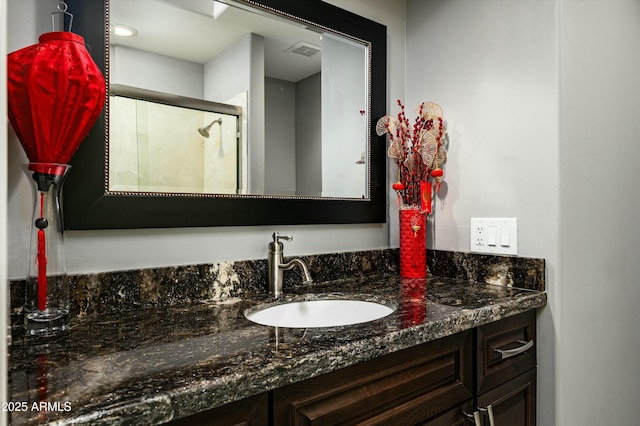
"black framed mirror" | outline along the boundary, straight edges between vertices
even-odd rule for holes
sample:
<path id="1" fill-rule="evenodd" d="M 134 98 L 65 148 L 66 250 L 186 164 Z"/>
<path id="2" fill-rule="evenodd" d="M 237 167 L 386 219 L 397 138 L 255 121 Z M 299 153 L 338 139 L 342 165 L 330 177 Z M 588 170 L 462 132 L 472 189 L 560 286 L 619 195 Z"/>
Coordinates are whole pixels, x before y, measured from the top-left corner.
<path id="1" fill-rule="evenodd" d="M 259 0 L 241 0 L 236 2 L 260 12 L 268 12 L 301 25 L 309 25 L 364 42 L 368 50 L 368 107 L 361 112 L 366 118 L 368 145 L 365 162 L 367 169 L 367 194 L 360 198 L 321 197 L 271 194 L 211 194 L 124 192 L 111 190 L 108 183 L 109 109 L 105 109 L 72 160 L 72 168 L 65 184 L 63 204 L 65 229 L 108 229 L 149 228 L 300 224 L 384 223 L 386 219 L 386 152 L 384 139 L 376 136 L 375 125 L 378 118 L 386 113 L 386 27 L 377 23 L 319 0 Z M 66 0 L 71 12 L 75 15 L 73 30 L 84 37 L 94 60 L 103 71 L 108 82 L 109 22 L 109 0 Z"/>

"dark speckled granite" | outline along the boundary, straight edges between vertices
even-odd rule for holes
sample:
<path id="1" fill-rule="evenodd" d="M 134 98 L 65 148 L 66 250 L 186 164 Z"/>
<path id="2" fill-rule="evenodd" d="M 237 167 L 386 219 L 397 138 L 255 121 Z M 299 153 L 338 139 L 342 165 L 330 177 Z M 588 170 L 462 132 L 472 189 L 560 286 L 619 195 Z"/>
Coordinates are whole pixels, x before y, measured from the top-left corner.
<path id="1" fill-rule="evenodd" d="M 244 311 L 258 304 L 272 301 L 267 295 L 248 295 L 182 307 L 147 308 L 134 311 L 106 314 L 97 319 L 76 323 L 62 338 L 50 340 L 16 339 L 13 343 L 10 365 L 11 400 L 31 403 L 41 400 L 70 403 L 71 411 L 40 413 L 33 411 L 11 413 L 13 425 L 46 423 L 106 425 L 123 424 L 149 425 L 157 424 L 219 406 L 252 395 L 425 342 L 545 305 L 546 293 L 435 277 L 404 282 L 395 276 L 369 276 L 313 288 L 313 294 L 290 293 L 283 300 L 325 297 L 372 298 L 394 304 L 399 308 L 389 316 L 372 322 L 350 326 L 301 330 L 256 325 L 245 319 Z"/>
<path id="2" fill-rule="evenodd" d="M 316 284 L 301 287 L 299 274 L 293 271 L 285 273 L 285 300 L 333 297 L 377 300 L 399 307 L 393 314 L 375 321 L 351 326 L 300 330 L 256 325 L 244 318 L 245 310 L 273 301 L 266 293 L 266 260 L 248 261 L 119 272 L 72 277 L 74 315 L 69 332 L 51 339 L 25 338 L 16 324 L 10 354 L 10 401 L 27 402 L 28 410 L 11 412 L 12 425 L 50 424 L 63 425 L 154 425 L 216 407 L 255 394 L 445 336 L 546 305 L 546 293 L 518 287 L 544 288 L 544 261 L 537 259 L 518 261 L 514 258 L 490 259 L 445 252 L 429 252 L 429 271 L 451 277 L 434 276 L 421 280 L 402 280 L 397 277 L 397 249 L 304 257 Z M 12 283 L 12 306 L 17 316 L 21 311 L 19 283 Z M 61 409 L 42 412 L 31 409 L 33 403 L 46 400 Z M 480 284 L 474 277 L 504 285 Z M 527 264 L 534 270 L 526 274 Z"/>
<path id="3" fill-rule="evenodd" d="M 434 276 L 443 276 L 462 280 L 482 282 L 536 290 L 545 291 L 545 263 L 544 259 L 492 255 L 463 252 L 457 252 L 434 250 L 429 250 L 427 260 L 430 273 Z"/>
<path id="4" fill-rule="evenodd" d="M 69 277 L 72 297 L 71 317 L 80 320 L 101 315 L 145 308 L 181 305 L 241 296 L 247 293 L 261 293 L 267 291 L 267 259 L 227 262 L 205 265 L 193 265 L 79 275 Z M 397 271 L 397 250 L 376 250 L 368 251 L 302 256 L 315 282 L 325 282 L 370 275 L 392 273 Z M 24 297 L 24 281 L 11 282 L 11 304 L 14 323 L 20 322 Z M 295 269 L 285 273 L 284 286 L 285 292 L 302 282 L 299 271 Z"/>
<path id="5" fill-rule="evenodd" d="M 80 320 L 106 314 L 152 307 L 174 306 L 242 296 L 247 293 L 258 293 L 266 291 L 267 273 L 266 259 L 241 261 L 223 262 L 211 265 L 193 265 L 69 276 L 72 296 L 72 318 Z M 465 281 L 485 282 L 545 291 L 545 266 L 544 259 L 482 255 L 469 253 L 429 250 L 427 257 L 428 268 L 431 275 L 454 278 Z M 366 251 L 302 256 L 315 282 L 323 283 L 381 274 L 393 274 L 398 272 L 398 249 Z M 14 324 L 20 322 L 24 297 L 24 281 L 11 282 L 11 304 Z M 302 281 L 298 269 L 285 273 L 284 289 L 289 292 Z"/>

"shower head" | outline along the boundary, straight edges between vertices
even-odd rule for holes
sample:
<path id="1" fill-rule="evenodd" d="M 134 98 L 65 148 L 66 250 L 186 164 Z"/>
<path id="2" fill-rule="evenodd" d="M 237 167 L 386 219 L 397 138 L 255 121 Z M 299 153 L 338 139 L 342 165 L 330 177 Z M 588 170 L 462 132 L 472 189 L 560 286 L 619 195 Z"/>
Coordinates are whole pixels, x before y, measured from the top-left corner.
<path id="1" fill-rule="evenodd" d="M 222 118 L 218 118 L 205 127 L 198 128 L 198 131 L 203 137 L 208 138 L 210 137 L 209 131 L 214 124 L 217 123 L 220 125 L 222 124 Z"/>

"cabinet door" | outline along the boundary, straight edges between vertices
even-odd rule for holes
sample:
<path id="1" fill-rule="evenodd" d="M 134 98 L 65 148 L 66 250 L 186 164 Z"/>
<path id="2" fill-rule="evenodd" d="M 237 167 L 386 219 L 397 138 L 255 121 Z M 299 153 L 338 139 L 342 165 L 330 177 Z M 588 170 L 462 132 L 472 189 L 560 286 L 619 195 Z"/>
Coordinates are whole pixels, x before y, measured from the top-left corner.
<path id="1" fill-rule="evenodd" d="M 268 393 L 263 393 L 258 395 L 228 404 L 223 406 L 169 422 L 167 425 L 172 426 L 244 426 L 269 426 Z"/>
<path id="2" fill-rule="evenodd" d="M 273 391 L 274 425 L 282 426 L 291 425 L 416 425 L 442 413 L 472 398 L 472 332 L 467 331 L 355 365 L 278 389 Z"/>
<path id="3" fill-rule="evenodd" d="M 536 369 L 533 369 L 483 394 L 478 397 L 478 406 L 482 408 L 484 425 L 489 426 L 490 424 L 488 417 L 487 409 L 490 405 L 493 415 L 495 426 L 534 426 L 536 423 Z"/>

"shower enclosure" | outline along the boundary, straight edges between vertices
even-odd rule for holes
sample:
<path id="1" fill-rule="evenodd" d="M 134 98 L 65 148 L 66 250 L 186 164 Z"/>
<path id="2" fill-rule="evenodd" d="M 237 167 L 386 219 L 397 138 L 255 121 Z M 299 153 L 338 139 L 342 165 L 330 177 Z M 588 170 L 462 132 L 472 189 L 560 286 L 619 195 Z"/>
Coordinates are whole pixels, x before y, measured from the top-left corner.
<path id="1" fill-rule="evenodd" d="M 202 194 L 243 194 L 243 152 L 240 135 L 240 124 L 241 110 L 238 106 L 188 99 L 171 99 L 172 105 L 158 101 L 159 94 L 119 86 L 112 89 L 109 97 L 110 113 L 109 136 L 109 191 L 130 192 Z"/>

